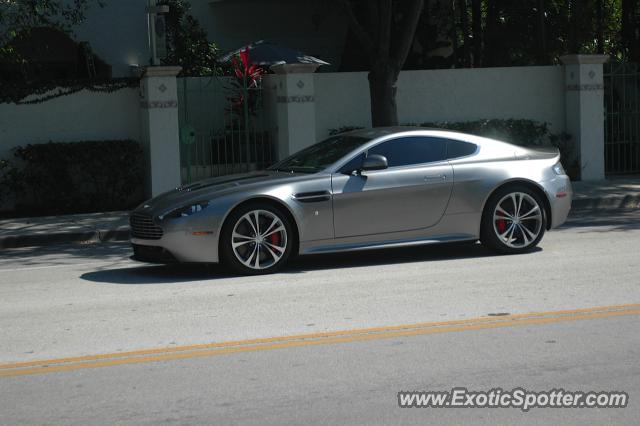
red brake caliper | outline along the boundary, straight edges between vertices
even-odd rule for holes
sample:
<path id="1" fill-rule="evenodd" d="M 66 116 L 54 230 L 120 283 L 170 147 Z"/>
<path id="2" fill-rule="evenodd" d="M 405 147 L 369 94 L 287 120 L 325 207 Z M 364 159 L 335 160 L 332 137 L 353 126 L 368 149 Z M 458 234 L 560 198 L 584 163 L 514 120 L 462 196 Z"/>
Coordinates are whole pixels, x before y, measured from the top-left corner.
<path id="1" fill-rule="evenodd" d="M 275 232 L 269 236 L 269 242 L 274 245 L 279 247 L 281 242 L 281 239 L 280 232 Z"/>
<path id="2" fill-rule="evenodd" d="M 507 228 L 507 224 L 506 220 L 502 219 L 498 219 L 497 221 L 496 219 L 496 227 L 499 233 L 501 234 L 505 232 Z"/>

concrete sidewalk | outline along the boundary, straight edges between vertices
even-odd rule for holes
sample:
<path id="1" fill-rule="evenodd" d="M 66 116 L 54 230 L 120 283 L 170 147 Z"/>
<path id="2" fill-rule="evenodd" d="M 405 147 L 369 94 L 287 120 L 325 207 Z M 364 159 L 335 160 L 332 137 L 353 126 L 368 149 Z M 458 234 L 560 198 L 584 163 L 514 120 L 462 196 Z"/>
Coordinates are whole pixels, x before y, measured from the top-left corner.
<path id="1" fill-rule="evenodd" d="M 21 218 L 0 219 L 0 249 L 22 247 L 51 245 L 69 243 L 93 243 L 111 241 L 123 241 L 129 239 L 129 231 L 128 212 L 118 211 L 71 215 Z"/>
<path id="2" fill-rule="evenodd" d="M 577 182 L 572 183 L 574 194 L 572 208 L 576 210 L 587 209 L 606 209 L 629 208 L 636 208 L 640 207 L 640 177 L 635 178 L 615 178 L 603 181 Z"/>
<path id="3" fill-rule="evenodd" d="M 94 243 L 112 241 L 126 241 L 129 237 L 128 212 L 104 212 L 87 214 L 41 217 L 5 219 L 0 219 L 0 249 L 34 246 L 41 246 L 68 243 Z M 631 179 L 613 179 L 596 182 L 573 182 L 574 195 L 572 211 L 599 209 L 640 208 L 640 177 Z"/>

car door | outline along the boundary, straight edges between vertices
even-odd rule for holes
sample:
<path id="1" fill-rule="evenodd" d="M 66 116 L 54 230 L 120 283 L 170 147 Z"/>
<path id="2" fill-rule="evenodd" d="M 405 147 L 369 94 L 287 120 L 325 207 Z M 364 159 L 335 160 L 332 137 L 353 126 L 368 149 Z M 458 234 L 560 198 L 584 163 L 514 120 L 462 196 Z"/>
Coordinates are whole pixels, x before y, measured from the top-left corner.
<path id="1" fill-rule="evenodd" d="M 382 170 L 346 174 L 349 170 L 344 168 L 332 176 L 334 226 L 336 238 L 406 231 L 431 227 L 439 221 L 445 211 L 452 189 L 452 168 L 446 160 L 446 142 L 436 138 L 412 136 L 383 141 L 349 163 L 359 162 L 365 155 L 378 154 L 387 157 L 389 168 Z"/>

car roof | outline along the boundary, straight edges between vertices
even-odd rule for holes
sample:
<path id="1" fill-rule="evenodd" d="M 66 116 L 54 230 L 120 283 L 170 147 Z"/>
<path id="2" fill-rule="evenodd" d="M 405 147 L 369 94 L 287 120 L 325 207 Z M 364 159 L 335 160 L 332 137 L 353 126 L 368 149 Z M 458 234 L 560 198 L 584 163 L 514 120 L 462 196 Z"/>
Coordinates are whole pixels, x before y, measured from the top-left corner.
<path id="1" fill-rule="evenodd" d="M 404 136 L 431 136 L 448 138 L 475 144 L 482 150 L 475 153 L 473 158 L 484 160 L 492 158 L 507 158 L 512 157 L 516 154 L 524 155 L 528 151 L 526 148 L 498 140 L 445 129 L 411 126 L 393 126 L 389 127 L 382 127 L 357 129 L 339 134 L 365 138 L 369 141 L 361 146 L 358 150 L 367 150 L 369 147 L 387 139 L 393 139 L 393 135 Z M 337 169 L 346 162 L 336 162 L 337 166 L 332 168 Z"/>
<path id="2" fill-rule="evenodd" d="M 364 128 L 353 130 L 346 132 L 340 134 L 361 137 L 365 137 L 369 139 L 376 139 L 380 137 L 391 135 L 396 133 L 419 132 L 429 131 L 446 132 L 446 133 L 471 136 L 463 133 L 447 129 L 413 126 L 391 126 L 387 127 Z"/>

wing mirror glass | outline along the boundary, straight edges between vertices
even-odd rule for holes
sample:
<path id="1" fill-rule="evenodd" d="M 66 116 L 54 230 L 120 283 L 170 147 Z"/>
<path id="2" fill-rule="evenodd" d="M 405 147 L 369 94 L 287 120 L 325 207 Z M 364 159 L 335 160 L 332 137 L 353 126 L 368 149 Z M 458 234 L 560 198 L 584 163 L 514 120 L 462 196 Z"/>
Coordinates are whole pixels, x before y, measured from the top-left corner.
<path id="1" fill-rule="evenodd" d="M 375 154 L 371 154 L 364 159 L 361 170 L 363 171 L 382 170 L 388 168 L 388 162 L 386 157 L 382 155 Z"/>

